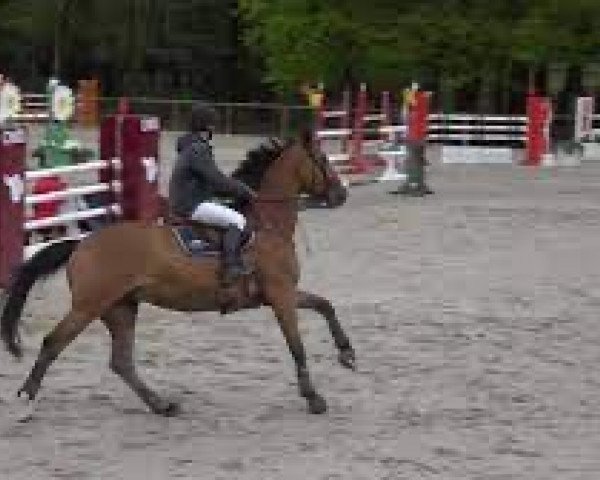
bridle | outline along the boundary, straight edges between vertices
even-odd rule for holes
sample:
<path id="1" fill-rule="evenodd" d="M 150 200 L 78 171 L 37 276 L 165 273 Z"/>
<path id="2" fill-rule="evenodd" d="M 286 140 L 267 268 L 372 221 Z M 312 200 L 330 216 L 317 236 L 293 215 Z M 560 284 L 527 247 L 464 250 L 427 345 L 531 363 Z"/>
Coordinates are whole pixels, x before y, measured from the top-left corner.
<path id="1" fill-rule="evenodd" d="M 319 180 L 319 172 L 323 180 L 325 188 L 322 195 L 326 195 L 326 193 L 334 182 L 336 182 L 335 176 L 331 173 L 327 167 L 327 157 L 323 154 L 318 154 L 316 153 L 305 145 L 302 146 L 307 153 L 313 165 L 313 166 L 310 184 L 310 189 L 313 193 L 315 191 Z M 266 203 L 298 203 L 299 197 L 295 195 L 291 196 L 287 195 L 271 194 L 258 193 L 256 198 L 250 202 L 255 204 Z M 283 153 L 287 147 L 284 147 L 281 153 Z"/>
<path id="2" fill-rule="evenodd" d="M 325 196 L 336 179 L 335 175 L 328 169 L 328 160 L 325 154 L 320 153 L 316 155 L 314 151 L 310 150 L 309 155 L 314 165 L 320 172 L 323 179 L 324 185 L 324 191 L 321 195 Z M 316 190 L 317 180 L 316 181 L 317 176 L 314 168 L 313 170 L 311 190 L 314 192 Z"/>

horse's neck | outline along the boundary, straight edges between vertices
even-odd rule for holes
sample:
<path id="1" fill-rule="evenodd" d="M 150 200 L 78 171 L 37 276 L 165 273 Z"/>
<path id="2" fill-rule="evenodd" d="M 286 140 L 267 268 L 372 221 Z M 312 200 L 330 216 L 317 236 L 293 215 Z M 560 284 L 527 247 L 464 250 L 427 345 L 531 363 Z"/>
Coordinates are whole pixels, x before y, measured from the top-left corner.
<path id="1" fill-rule="evenodd" d="M 268 196 L 295 197 L 299 194 L 300 188 L 298 181 L 293 174 L 294 169 L 293 162 L 289 161 L 287 156 L 283 156 L 272 164 L 265 174 L 260 184 L 259 193 Z"/>
<path id="2" fill-rule="evenodd" d="M 261 227 L 274 231 L 287 238 L 293 239 L 298 218 L 297 199 L 300 190 L 297 179 L 290 174 L 293 170 L 293 166 L 282 157 L 272 165 L 266 173 L 261 183 L 258 193 L 259 197 L 263 197 L 264 201 L 259 203 L 256 218 Z"/>
<path id="3" fill-rule="evenodd" d="M 257 229 L 268 234 L 272 234 L 290 241 L 294 238 L 298 216 L 296 203 L 268 201 L 269 202 L 261 202 L 256 206 L 252 215 L 254 223 Z"/>
<path id="4" fill-rule="evenodd" d="M 276 188 L 269 188 L 267 183 L 267 186 L 261 186 L 258 192 L 259 201 L 256 207 L 254 218 L 258 228 L 268 232 L 272 232 L 287 239 L 292 240 L 294 236 L 298 218 L 297 195 L 297 191 L 290 189 L 284 189 L 280 183 Z"/>

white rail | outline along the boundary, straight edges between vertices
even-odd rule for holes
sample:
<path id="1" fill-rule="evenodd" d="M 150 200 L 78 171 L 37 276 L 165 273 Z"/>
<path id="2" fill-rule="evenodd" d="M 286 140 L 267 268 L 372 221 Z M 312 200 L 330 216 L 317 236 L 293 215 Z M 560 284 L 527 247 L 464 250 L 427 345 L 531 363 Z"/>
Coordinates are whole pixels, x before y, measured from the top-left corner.
<path id="1" fill-rule="evenodd" d="M 45 178 L 49 176 L 86 172 L 108 168 L 112 165 L 114 168 L 120 168 L 121 163 L 119 158 L 116 157 L 110 160 L 100 160 L 71 165 L 62 166 L 39 170 L 33 170 L 25 172 L 25 180 L 31 180 Z"/>
<path id="2" fill-rule="evenodd" d="M 387 115 L 382 113 L 378 113 L 380 114 L 368 114 L 363 116 L 362 118 L 364 122 L 381 121 L 383 121 L 387 119 Z"/>
<path id="3" fill-rule="evenodd" d="M 348 115 L 348 112 L 345 110 L 332 110 L 330 111 L 324 111 L 320 114 L 325 118 L 337 118 L 344 117 Z"/>
<path id="4" fill-rule="evenodd" d="M 48 201 L 63 200 L 68 198 L 86 195 L 106 192 L 111 191 L 121 191 L 121 182 L 118 181 L 114 181 L 109 183 L 102 183 L 77 187 L 41 194 L 37 194 L 27 195 L 24 202 L 28 205 L 33 205 Z"/>
<path id="5" fill-rule="evenodd" d="M 48 113 L 19 113 L 14 116 L 14 120 L 18 122 L 37 121 L 42 121 L 47 120 L 50 118 Z"/>
<path id="6" fill-rule="evenodd" d="M 318 138 L 332 138 L 347 137 L 351 136 L 354 130 L 350 129 L 328 129 L 326 130 L 320 130 L 315 132 Z M 388 125 L 375 128 L 364 128 L 359 130 L 363 133 L 388 133 L 405 132 L 409 129 L 404 125 Z"/>
<path id="7" fill-rule="evenodd" d="M 352 129 L 328 129 L 326 130 L 321 130 L 316 132 L 317 137 L 322 138 L 330 138 L 349 137 L 352 133 Z"/>
<path id="8" fill-rule="evenodd" d="M 466 114 L 458 114 L 429 114 L 428 119 L 428 139 L 438 141 L 460 141 L 499 142 L 527 142 L 528 117 L 519 115 L 488 115 Z"/>
<path id="9" fill-rule="evenodd" d="M 350 157 L 351 156 L 347 153 L 339 153 L 335 154 L 331 154 L 327 155 L 328 160 L 333 163 L 341 162 L 345 162 L 349 161 Z"/>
<path id="10" fill-rule="evenodd" d="M 25 223 L 24 227 L 26 231 L 30 231 L 59 225 L 64 225 L 72 222 L 105 216 L 111 214 L 121 215 L 121 207 L 117 204 L 113 204 L 109 206 L 84 210 L 36 220 L 30 220 Z"/>
<path id="11" fill-rule="evenodd" d="M 428 139 L 433 140 L 448 140 L 477 141 L 503 141 L 507 142 L 511 141 L 520 142 L 524 142 L 528 139 L 526 135 L 520 135 L 498 134 L 497 135 L 485 133 L 486 134 L 473 134 L 443 133 L 439 134 L 433 133 L 435 134 L 428 134 Z"/>
<path id="12" fill-rule="evenodd" d="M 373 146 L 377 146 L 386 141 L 382 139 L 367 139 L 369 140 L 364 140 L 361 142 L 362 146 L 367 147 Z"/>
<path id="13" fill-rule="evenodd" d="M 499 125 L 483 124 L 477 125 L 469 124 L 465 125 L 457 124 L 429 124 L 428 128 L 431 132 L 431 130 L 453 130 L 464 131 L 471 130 L 494 131 L 509 131 L 524 132 L 528 129 L 526 125 Z"/>
<path id="14" fill-rule="evenodd" d="M 429 114 L 428 119 L 431 121 L 442 121 L 451 122 L 466 121 L 489 122 L 501 122 L 528 123 L 528 117 L 515 115 L 516 116 L 490 115 L 457 114 Z"/>
<path id="15" fill-rule="evenodd" d="M 383 126 L 378 129 L 379 132 L 383 133 L 387 133 L 406 132 L 409 128 L 405 125 L 386 125 L 388 126 Z"/>

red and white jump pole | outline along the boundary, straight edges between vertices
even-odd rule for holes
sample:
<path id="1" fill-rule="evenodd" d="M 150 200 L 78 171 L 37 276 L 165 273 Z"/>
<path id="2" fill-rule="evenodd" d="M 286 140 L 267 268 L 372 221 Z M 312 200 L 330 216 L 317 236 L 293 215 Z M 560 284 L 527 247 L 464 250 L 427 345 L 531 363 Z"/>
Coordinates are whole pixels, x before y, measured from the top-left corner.
<path id="1" fill-rule="evenodd" d="M 100 135 L 101 160 L 80 164 L 30 171 L 26 170 L 26 131 L 21 127 L 0 127 L 0 288 L 6 288 L 9 284 L 12 273 L 29 254 L 25 245 L 26 232 L 34 230 L 102 216 L 107 216 L 124 220 L 150 222 L 157 218 L 159 213 L 158 173 L 160 127 L 158 118 L 133 115 L 117 115 L 106 118 L 103 122 Z M 26 206 L 41 202 L 85 195 L 92 193 L 105 193 L 107 198 L 104 206 L 81 211 L 66 213 L 53 217 L 26 221 Z M 28 195 L 26 186 L 28 181 L 54 175 L 66 176 L 73 173 L 98 171 L 99 184 L 76 187 L 41 195 Z M 34 245 L 34 250 L 43 245 Z"/>
<path id="2" fill-rule="evenodd" d="M 523 145 L 525 150 L 525 165 L 534 166 L 541 166 L 544 155 L 549 152 L 550 147 L 549 128 L 551 120 L 551 104 L 549 99 L 533 93 L 528 94 L 526 101 L 526 116 L 455 114 L 429 114 L 429 106 L 428 93 L 421 91 L 416 91 L 413 104 L 409 109 L 408 118 L 408 140 L 413 142 L 427 140 L 444 144 L 450 142 L 488 142 L 513 144 L 520 141 Z"/>
<path id="3" fill-rule="evenodd" d="M 363 153 L 363 146 L 365 139 L 365 123 L 372 118 L 367 115 L 368 106 L 368 102 L 366 84 L 362 83 L 358 93 L 354 116 L 354 120 L 351 139 L 351 151 L 349 161 L 349 171 L 346 173 L 355 174 L 371 173 L 372 167 L 365 159 Z"/>
<path id="4" fill-rule="evenodd" d="M 406 131 L 406 125 L 393 125 L 393 118 L 390 91 L 382 91 L 379 109 L 375 112 L 369 111 L 369 102 L 366 84 L 362 83 L 357 98 L 351 141 L 351 153 L 349 161 L 352 173 L 361 174 L 370 174 L 386 163 L 376 154 L 368 155 L 365 151 L 368 146 L 372 144 L 379 145 L 394 139 L 397 133 Z M 378 139 L 365 139 L 367 134 L 374 134 Z"/>
<path id="5" fill-rule="evenodd" d="M 350 156 L 348 152 L 348 141 L 351 135 L 351 119 L 352 115 L 351 106 L 351 93 L 349 89 L 343 91 L 341 104 L 336 108 L 331 106 L 327 101 L 323 85 L 319 85 L 318 96 L 315 101 L 317 110 L 315 120 L 314 133 L 316 141 L 322 146 L 326 141 L 339 140 L 340 144 L 339 153 L 333 153 L 328 155 L 329 160 L 338 163 L 347 162 Z M 337 124 L 331 125 L 332 121 Z"/>

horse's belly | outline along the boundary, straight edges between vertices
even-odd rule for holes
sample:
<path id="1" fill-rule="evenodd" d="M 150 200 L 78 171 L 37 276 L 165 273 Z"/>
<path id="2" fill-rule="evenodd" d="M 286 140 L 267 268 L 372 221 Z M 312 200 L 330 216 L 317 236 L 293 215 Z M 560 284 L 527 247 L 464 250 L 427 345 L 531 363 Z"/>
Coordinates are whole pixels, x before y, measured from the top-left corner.
<path id="1" fill-rule="evenodd" d="M 201 289 L 195 290 L 187 288 L 180 288 L 175 291 L 166 287 L 160 287 L 154 288 L 150 287 L 142 290 L 139 295 L 139 299 L 143 302 L 151 304 L 158 307 L 182 312 L 199 311 L 211 311 L 217 309 L 215 289 Z"/>
<path id="2" fill-rule="evenodd" d="M 217 301 L 218 276 L 216 266 L 208 264 L 196 265 L 186 263 L 167 267 L 159 274 L 155 276 L 141 288 L 139 294 L 140 300 L 162 308 L 180 311 L 203 311 L 214 310 L 218 308 Z"/>

